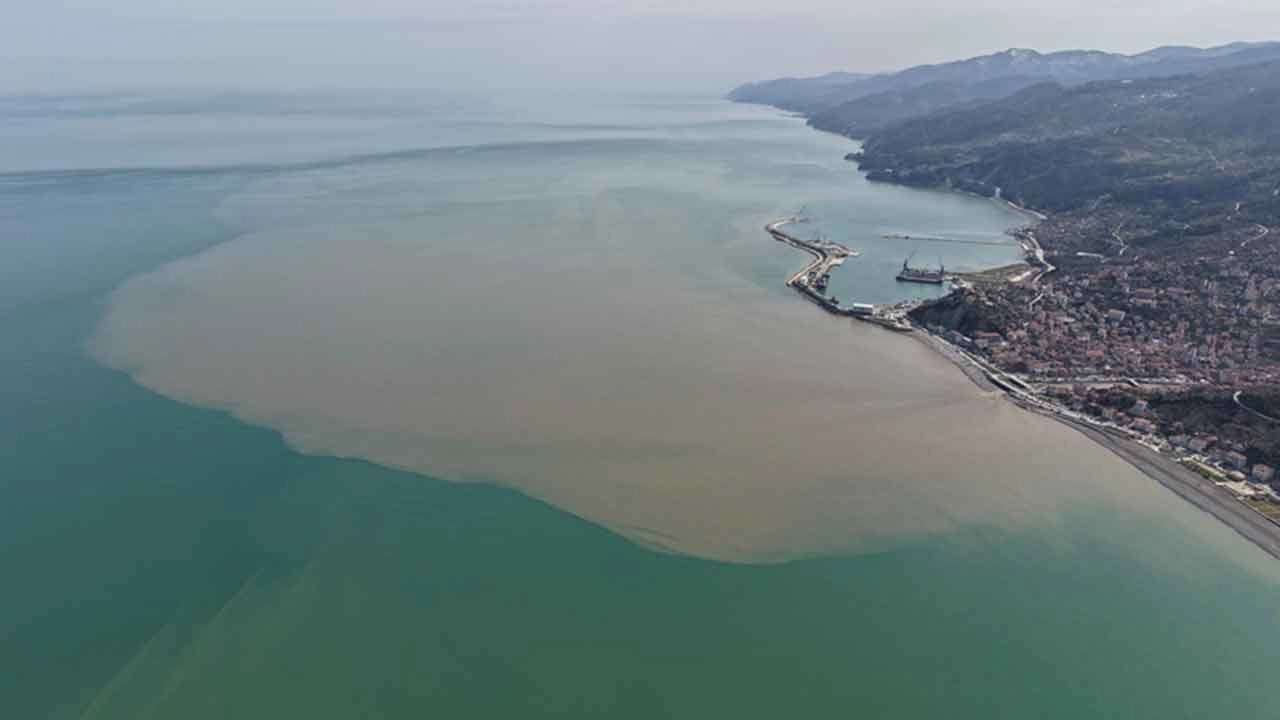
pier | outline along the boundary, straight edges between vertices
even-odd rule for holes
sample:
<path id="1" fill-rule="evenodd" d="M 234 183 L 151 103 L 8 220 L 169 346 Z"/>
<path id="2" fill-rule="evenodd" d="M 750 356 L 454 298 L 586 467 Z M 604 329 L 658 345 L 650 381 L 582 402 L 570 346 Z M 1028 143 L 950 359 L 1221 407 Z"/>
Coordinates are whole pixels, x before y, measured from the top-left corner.
<path id="1" fill-rule="evenodd" d="M 787 279 L 786 284 L 823 309 L 832 314 L 856 318 L 898 331 L 909 331 L 913 329 L 906 315 L 908 309 L 898 305 L 886 307 L 880 307 L 863 303 L 840 304 L 838 299 L 825 295 L 825 288 L 831 272 L 851 257 L 857 257 L 859 253 L 841 244 L 823 240 L 805 241 L 782 229 L 788 225 L 806 222 L 804 218 L 794 216 L 770 222 L 764 229 L 776 240 L 807 253 L 813 257 L 812 261 Z"/>
<path id="2" fill-rule="evenodd" d="M 898 233 L 881 235 L 885 239 L 917 242 L 958 244 L 984 246 L 1010 247 L 1014 246 L 1014 243 L 1003 241 L 949 238 L 933 236 L 916 236 Z"/>

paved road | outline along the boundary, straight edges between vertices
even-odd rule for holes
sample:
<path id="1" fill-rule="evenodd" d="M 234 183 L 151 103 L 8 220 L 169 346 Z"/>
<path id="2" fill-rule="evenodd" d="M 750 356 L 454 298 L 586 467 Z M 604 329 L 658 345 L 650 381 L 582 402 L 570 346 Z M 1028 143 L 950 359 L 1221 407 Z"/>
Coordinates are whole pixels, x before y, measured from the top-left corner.
<path id="1" fill-rule="evenodd" d="M 1043 269 L 1033 277 L 1029 284 L 1036 285 L 1045 276 L 1057 270 L 1056 267 L 1046 260 L 1044 250 L 1032 232 L 1028 230 L 1022 234 L 1030 246 L 1029 250 Z"/>
<path id="2" fill-rule="evenodd" d="M 1259 233 L 1246 239 L 1241 243 L 1240 248 L 1245 248 L 1250 242 L 1264 238 L 1270 233 L 1270 228 L 1261 224 L 1257 224 L 1256 227 Z"/>
<path id="3" fill-rule="evenodd" d="M 1236 391 L 1232 398 L 1234 403 L 1251 414 L 1262 419 L 1273 423 L 1280 424 L 1280 419 L 1272 417 L 1246 405 L 1241 399 L 1242 391 Z"/>

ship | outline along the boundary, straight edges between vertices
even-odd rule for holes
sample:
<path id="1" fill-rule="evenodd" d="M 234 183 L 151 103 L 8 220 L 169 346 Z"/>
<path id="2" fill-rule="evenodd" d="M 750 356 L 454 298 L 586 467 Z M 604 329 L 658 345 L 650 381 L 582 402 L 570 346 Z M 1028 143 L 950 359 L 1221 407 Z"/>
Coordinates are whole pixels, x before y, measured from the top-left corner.
<path id="1" fill-rule="evenodd" d="M 936 270 L 926 268 L 910 266 L 911 255 L 904 260 L 901 271 L 896 276 L 897 281 L 933 284 L 942 284 L 945 279 L 945 267 L 940 263 Z"/>

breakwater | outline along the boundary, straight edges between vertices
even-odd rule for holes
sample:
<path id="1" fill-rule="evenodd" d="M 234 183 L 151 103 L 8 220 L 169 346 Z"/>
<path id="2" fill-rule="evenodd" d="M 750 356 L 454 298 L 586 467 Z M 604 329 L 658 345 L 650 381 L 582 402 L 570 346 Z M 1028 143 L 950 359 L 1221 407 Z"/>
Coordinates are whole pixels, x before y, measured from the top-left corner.
<path id="1" fill-rule="evenodd" d="M 812 261 L 788 278 L 786 284 L 807 299 L 832 314 L 855 318 L 897 331 L 909 331 L 913 328 L 906 316 L 911 308 L 900 305 L 882 306 L 855 302 L 842 305 L 838 298 L 825 295 L 826 284 L 831 272 L 851 257 L 856 258 L 860 253 L 841 244 L 825 240 L 804 240 L 783 230 L 786 225 L 805 223 L 807 219 L 793 216 L 771 222 L 764 228 L 776 240 L 807 253 L 813 257 Z"/>

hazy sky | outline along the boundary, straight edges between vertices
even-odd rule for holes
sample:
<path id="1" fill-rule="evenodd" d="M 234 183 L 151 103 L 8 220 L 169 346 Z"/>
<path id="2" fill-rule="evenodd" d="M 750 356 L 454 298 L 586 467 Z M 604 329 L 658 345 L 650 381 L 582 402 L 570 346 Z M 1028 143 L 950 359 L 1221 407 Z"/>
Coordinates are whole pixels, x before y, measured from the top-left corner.
<path id="1" fill-rule="evenodd" d="M 863 0 L 655 0 L 626 2 L 621 0 L 360 0 L 222 0 L 197 4 L 157 0 L 19 0 L 5 8 L 0 32 L 0 91 L 56 91 L 158 86 L 283 88 L 301 86 L 447 87 L 645 86 L 716 90 L 747 80 L 836 69 L 882 70 L 985 53 L 1017 46 L 1048 50 L 1081 47 L 1132 52 L 1163 44 L 1215 44 L 1237 40 L 1280 39 L 1280 4 L 1274 0 L 1223 0 L 1213 3 L 1178 0 L 1060 0 L 1030 4 L 1013 0 Z"/>

